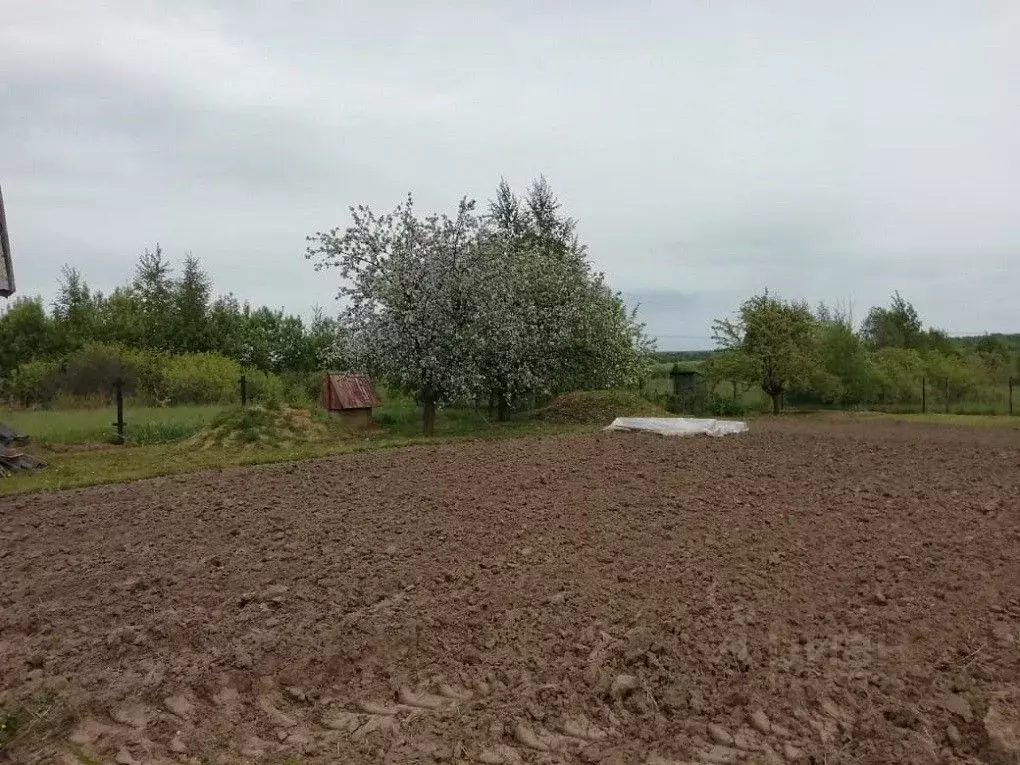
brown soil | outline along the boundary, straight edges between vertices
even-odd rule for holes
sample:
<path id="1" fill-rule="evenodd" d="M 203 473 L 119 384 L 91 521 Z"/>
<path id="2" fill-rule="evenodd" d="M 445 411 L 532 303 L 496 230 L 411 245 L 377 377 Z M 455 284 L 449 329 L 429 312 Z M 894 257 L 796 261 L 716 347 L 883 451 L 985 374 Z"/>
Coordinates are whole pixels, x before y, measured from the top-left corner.
<path id="1" fill-rule="evenodd" d="M 1020 673 L 1020 432 L 804 422 L 759 425 L 742 437 L 669 439 L 621 433 L 434 446 L 281 465 L 203 473 L 65 493 L 4 498 L 0 509 L 0 685 L 8 711 L 39 697 L 69 705 L 77 719 L 50 732 L 37 700 L 6 756 L 22 762 L 317 762 L 892 763 L 979 762 L 1011 746 Z"/>

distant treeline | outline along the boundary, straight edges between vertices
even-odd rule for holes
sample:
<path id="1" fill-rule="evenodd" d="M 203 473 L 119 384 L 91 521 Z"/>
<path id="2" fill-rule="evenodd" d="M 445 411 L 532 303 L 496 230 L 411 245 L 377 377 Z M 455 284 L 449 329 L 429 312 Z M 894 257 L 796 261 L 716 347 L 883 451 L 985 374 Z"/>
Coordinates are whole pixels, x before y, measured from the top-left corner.
<path id="1" fill-rule="evenodd" d="M 654 356 L 655 360 L 661 362 L 680 362 L 703 361 L 709 358 L 715 352 L 711 350 L 694 350 L 690 351 L 655 351 Z"/>
<path id="2" fill-rule="evenodd" d="M 775 411 L 786 392 L 803 402 L 851 407 L 863 405 L 898 406 L 922 402 L 930 389 L 946 401 L 986 403 L 989 411 L 1004 409 L 1006 391 L 1010 378 L 1020 374 L 1020 335 L 997 334 L 955 339 L 935 328 L 925 328 L 914 307 L 897 292 L 888 307 L 873 307 L 858 327 L 848 313 L 822 305 L 813 310 L 804 301 L 784 300 L 766 292 L 744 301 L 735 318 L 716 320 L 713 328 L 721 349 L 704 362 L 704 371 L 710 378 L 744 382 L 758 387 L 772 399 Z"/>
<path id="3" fill-rule="evenodd" d="M 960 351 L 1000 350 L 1005 349 L 1015 355 L 1020 353 L 1020 333 L 989 333 L 984 335 L 968 336 L 947 336 L 948 341 Z M 706 361 L 720 350 L 682 350 L 680 351 L 656 351 L 653 355 L 656 362 L 683 362 Z"/>

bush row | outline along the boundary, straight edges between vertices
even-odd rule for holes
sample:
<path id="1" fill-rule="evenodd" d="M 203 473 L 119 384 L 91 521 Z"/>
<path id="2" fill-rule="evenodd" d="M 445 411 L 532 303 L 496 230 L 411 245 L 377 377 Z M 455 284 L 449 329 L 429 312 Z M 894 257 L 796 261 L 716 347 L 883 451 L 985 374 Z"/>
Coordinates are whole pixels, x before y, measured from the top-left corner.
<path id="1" fill-rule="evenodd" d="M 246 370 L 236 361 L 216 353 L 167 354 L 162 352 L 106 344 L 92 343 L 57 360 L 34 360 L 20 365 L 11 376 L 0 381 L 0 395 L 16 406 L 53 406 L 68 398 L 78 404 L 89 399 L 109 400 L 115 378 L 123 379 L 125 395 L 152 405 L 208 404 L 237 402 L 240 396 L 239 378 L 244 374 L 249 398 L 254 401 L 285 401 L 289 403 L 305 403 L 316 398 L 321 378 L 320 374 L 278 375 L 257 370 Z"/>

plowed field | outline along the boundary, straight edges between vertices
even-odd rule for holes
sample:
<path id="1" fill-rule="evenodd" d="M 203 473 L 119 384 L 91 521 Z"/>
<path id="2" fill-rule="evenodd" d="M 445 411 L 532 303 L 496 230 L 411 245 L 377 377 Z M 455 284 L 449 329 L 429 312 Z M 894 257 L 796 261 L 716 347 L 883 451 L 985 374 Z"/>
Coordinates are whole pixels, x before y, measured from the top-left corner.
<path id="1" fill-rule="evenodd" d="M 860 763 L 1010 762 L 1020 670 L 1020 431 L 899 426 L 893 424 L 764 423 L 740 437 L 669 439 L 622 433 L 440 445 L 274 466 L 194 474 L 87 490 L 0 498 L 0 688 L 9 717 L 6 756 L 15 762 L 122 763 L 442 762 L 525 763 Z"/>

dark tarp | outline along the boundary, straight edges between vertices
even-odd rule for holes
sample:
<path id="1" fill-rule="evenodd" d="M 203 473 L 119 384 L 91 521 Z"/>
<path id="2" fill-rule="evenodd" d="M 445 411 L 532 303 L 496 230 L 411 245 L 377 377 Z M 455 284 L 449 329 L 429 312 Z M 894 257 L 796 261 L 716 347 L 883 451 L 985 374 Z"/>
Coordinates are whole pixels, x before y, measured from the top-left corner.
<path id="1" fill-rule="evenodd" d="M 15 286 L 12 259 L 2 197 L 2 190 L 0 190 L 0 297 L 8 297 L 15 292 Z"/>

